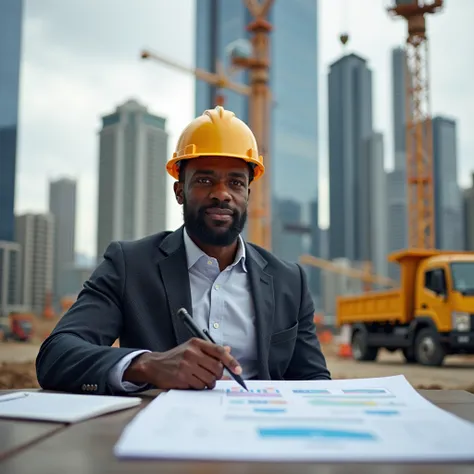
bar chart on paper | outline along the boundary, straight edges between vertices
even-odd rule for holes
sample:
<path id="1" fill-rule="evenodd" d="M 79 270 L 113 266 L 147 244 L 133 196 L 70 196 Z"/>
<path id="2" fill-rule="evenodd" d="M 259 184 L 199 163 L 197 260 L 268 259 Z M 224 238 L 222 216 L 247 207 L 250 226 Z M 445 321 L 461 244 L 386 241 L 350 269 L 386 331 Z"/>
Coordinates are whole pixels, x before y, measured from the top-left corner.
<path id="1" fill-rule="evenodd" d="M 403 376 L 371 379 L 285 382 L 247 381 L 248 393 L 233 381 L 220 381 L 214 390 L 202 391 L 169 391 L 164 398 L 159 397 L 137 415 L 124 432 L 115 447 L 115 454 L 120 457 L 167 458 L 220 460 L 327 461 L 385 461 L 474 460 L 474 425 L 457 418 L 431 404 L 414 390 Z"/>

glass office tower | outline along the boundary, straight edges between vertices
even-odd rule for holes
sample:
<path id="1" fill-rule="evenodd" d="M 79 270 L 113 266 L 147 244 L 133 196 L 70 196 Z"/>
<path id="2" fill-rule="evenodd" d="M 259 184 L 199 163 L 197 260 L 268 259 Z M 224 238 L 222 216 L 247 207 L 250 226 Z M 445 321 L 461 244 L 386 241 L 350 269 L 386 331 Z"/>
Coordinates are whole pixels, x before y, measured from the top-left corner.
<path id="1" fill-rule="evenodd" d="M 296 262 L 302 253 L 320 254 L 317 204 L 318 200 L 318 62 L 317 39 L 317 0 L 276 1 L 271 9 L 270 20 L 274 28 L 270 37 L 271 56 L 270 85 L 275 102 L 272 110 L 271 147 L 270 151 L 273 210 L 272 229 L 272 251 L 280 257 Z M 230 64 L 227 52 L 229 44 L 237 40 L 249 37 L 246 27 L 251 18 L 244 1 L 199 0 L 197 4 L 196 25 L 196 66 L 214 72 L 217 58 L 225 64 Z M 195 114 L 200 115 L 205 108 L 215 107 L 215 89 L 204 82 L 196 80 Z M 225 107 L 235 112 L 238 117 L 248 122 L 248 99 L 232 91 L 221 91 L 225 98 Z M 241 71 L 231 77 L 236 82 L 248 83 L 247 72 Z M 317 272 L 311 276 L 313 293 L 318 295 Z"/>
<path id="2" fill-rule="evenodd" d="M 17 140 L 19 97 L 19 79 L 21 48 L 22 16 L 22 0 L 0 0 L 0 7 L 0 241 L 14 241 L 14 207 Z"/>

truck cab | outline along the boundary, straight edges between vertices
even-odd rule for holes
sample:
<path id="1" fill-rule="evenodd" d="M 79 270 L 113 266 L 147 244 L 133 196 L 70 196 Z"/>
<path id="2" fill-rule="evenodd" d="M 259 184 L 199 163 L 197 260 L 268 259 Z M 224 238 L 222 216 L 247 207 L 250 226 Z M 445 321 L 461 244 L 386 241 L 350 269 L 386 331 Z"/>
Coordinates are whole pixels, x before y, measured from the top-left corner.
<path id="1" fill-rule="evenodd" d="M 459 253 L 442 253 L 420 261 L 417 277 L 415 297 L 415 322 L 414 327 L 418 329 L 417 334 L 418 342 L 415 347 L 419 352 L 417 356 L 427 363 L 431 361 L 440 363 L 445 354 L 456 353 L 474 353 L 474 255 Z"/>

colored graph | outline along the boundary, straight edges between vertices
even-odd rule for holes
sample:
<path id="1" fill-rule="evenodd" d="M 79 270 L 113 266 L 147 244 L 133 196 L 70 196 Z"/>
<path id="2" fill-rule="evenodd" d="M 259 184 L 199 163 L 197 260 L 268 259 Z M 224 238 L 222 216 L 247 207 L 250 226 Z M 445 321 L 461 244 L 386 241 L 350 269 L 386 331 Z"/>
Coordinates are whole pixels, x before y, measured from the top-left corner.
<path id="1" fill-rule="evenodd" d="M 255 408 L 252 410 L 256 413 L 275 414 L 285 413 L 287 410 L 284 408 Z"/>
<path id="2" fill-rule="evenodd" d="M 227 396 L 232 397 L 252 398 L 257 397 L 279 398 L 282 397 L 280 391 L 276 389 L 271 387 L 262 389 L 251 389 L 247 391 L 241 388 L 235 387 L 226 390 Z"/>
<path id="3" fill-rule="evenodd" d="M 308 403 L 312 405 L 329 406 L 345 407 L 352 406 L 377 406 L 377 402 L 372 400 L 354 400 L 342 399 L 338 400 L 332 399 L 321 399 L 316 398 L 308 400 Z"/>
<path id="4" fill-rule="evenodd" d="M 373 434 L 363 431 L 353 431 L 333 429 L 308 427 L 267 427 L 265 428 L 258 428 L 258 433 L 261 438 L 272 439 L 278 438 L 305 439 L 325 439 L 346 441 L 348 440 L 373 441 L 377 439 Z"/>
<path id="5" fill-rule="evenodd" d="M 296 389 L 292 391 L 294 392 L 292 393 L 299 394 L 329 394 L 331 393 L 327 390 L 306 389 L 305 389 Z"/>
<path id="6" fill-rule="evenodd" d="M 253 398 L 246 399 L 240 398 L 232 399 L 232 398 L 227 402 L 231 405 L 236 405 L 240 406 L 245 405 L 286 405 L 288 402 L 282 399 L 274 399 L 270 398 L 264 399 L 251 399 Z"/>
<path id="7" fill-rule="evenodd" d="M 365 413 L 371 415 L 375 415 L 390 416 L 399 415 L 400 413 L 399 411 L 395 410 L 366 410 Z"/>
<path id="8" fill-rule="evenodd" d="M 343 393 L 348 394 L 388 394 L 388 391 L 384 389 L 342 389 Z"/>
<path id="9" fill-rule="evenodd" d="M 273 400 L 275 399 L 268 400 L 254 400 L 250 399 L 246 401 L 248 402 L 246 403 L 254 405 L 259 405 L 264 404 L 264 405 L 268 404 L 277 405 L 282 405 L 287 404 L 287 401 L 283 400 Z"/>

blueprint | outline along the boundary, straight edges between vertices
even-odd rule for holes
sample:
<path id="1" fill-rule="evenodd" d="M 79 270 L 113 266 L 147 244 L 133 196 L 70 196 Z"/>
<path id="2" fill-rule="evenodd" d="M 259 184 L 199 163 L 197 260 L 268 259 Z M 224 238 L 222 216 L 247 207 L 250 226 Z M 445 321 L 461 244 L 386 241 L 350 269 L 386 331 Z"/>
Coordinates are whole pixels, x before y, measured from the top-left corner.
<path id="1" fill-rule="evenodd" d="M 233 381 L 219 381 L 215 389 L 200 391 L 172 390 L 156 398 L 133 419 L 123 432 L 114 449 L 119 458 L 154 458 L 210 460 L 295 461 L 341 462 L 366 461 L 389 462 L 474 461 L 474 425 L 436 407 L 416 392 L 403 376 L 377 378 L 323 381 L 247 381 L 248 393 Z"/>

